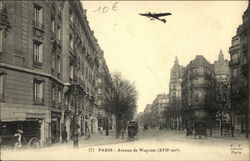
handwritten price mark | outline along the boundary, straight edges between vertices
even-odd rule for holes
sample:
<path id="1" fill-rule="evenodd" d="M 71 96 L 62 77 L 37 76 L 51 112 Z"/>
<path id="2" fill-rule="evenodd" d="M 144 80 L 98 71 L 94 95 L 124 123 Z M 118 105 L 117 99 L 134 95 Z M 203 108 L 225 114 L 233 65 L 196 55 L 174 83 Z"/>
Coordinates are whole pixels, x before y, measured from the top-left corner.
<path id="1" fill-rule="evenodd" d="M 116 2 L 111 6 L 113 7 L 104 6 L 100 6 L 95 10 L 93 12 L 103 13 L 104 14 L 111 10 L 112 11 L 114 12 L 118 10 L 118 2 Z"/>

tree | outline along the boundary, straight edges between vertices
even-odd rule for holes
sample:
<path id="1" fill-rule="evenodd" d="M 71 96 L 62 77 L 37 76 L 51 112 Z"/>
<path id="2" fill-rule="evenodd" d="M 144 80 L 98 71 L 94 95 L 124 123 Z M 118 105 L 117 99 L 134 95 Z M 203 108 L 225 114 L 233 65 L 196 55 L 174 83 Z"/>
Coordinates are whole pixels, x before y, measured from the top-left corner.
<path id="1" fill-rule="evenodd" d="M 125 128 L 124 125 L 127 122 L 133 119 L 137 106 L 137 101 L 138 93 L 135 87 L 135 84 L 133 84 L 129 81 L 125 79 L 123 79 L 120 73 L 116 73 L 112 75 L 112 81 L 113 87 L 112 87 L 107 100 L 105 101 L 104 105 L 106 109 L 106 110 L 115 115 L 116 119 L 116 135 L 118 138 L 121 134 L 122 127 L 123 128 Z"/>

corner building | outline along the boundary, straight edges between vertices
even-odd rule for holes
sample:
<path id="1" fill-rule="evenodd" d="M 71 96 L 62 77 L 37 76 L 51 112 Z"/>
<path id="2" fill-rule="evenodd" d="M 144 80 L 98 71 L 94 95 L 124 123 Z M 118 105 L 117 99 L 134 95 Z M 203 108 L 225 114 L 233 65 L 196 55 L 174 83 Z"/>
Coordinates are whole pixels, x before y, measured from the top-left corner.
<path id="1" fill-rule="evenodd" d="M 60 133 L 62 117 L 62 111 L 63 107 L 62 96 L 63 89 L 62 52 L 61 40 L 62 34 L 60 31 L 62 24 L 61 20 L 63 3 L 56 3 L 53 10 L 53 3 L 41 1 L 1 1 L 1 7 L 5 9 L 11 28 L 6 31 L 1 28 L 0 69 L 0 92 L 1 96 L 0 100 L 1 128 L 3 135 L 13 135 L 17 129 L 22 129 L 28 141 L 32 137 L 37 137 L 43 146 L 60 141 Z M 54 27 L 52 30 L 51 14 L 59 17 L 54 22 Z M 53 64 L 53 60 L 58 65 Z"/>
<path id="2" fill-rule="evenodd" d="M 212 65 L 201 55 L 197 55 L 194 60 L 191 61 L 184 69 L 181 86 L 182 88 L 182 107 L 184 111 L 183 120 L 185 128 L 186 127 L 192 127 L 197 122 L 201 122 L 205 125 L 203 126 L 208 126 L 210 121 L 212 121 L 209 115 L 209 109 L 211 106 L 212 108 L 211 103 L 213 99 L 213 82 L 214 74 L 213 65 Z"/>

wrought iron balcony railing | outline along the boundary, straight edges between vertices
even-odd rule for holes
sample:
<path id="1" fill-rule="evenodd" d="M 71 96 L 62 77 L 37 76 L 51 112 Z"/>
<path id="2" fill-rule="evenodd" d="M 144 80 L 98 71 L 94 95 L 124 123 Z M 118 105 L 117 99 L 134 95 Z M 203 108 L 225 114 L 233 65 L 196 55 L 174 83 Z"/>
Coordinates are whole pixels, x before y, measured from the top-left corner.
<path id="1" fill-rule="evenodd" d="M 34 98 L 34 104 L 39 105 L 44 105 L 44 98 Z"/>
<path id="2" fill-rule="evenodd" d="M 33 26 L 38 29 L 43 30 L 44 30 L 44 25 L 38 22 L 33 20 Z"/>
<path id="3" fill-rule="evenodd" d="M 229 62 L 229 66 L 232 66 L 240 64 L 240 60 L 238 59 L 233 59 Z"/>

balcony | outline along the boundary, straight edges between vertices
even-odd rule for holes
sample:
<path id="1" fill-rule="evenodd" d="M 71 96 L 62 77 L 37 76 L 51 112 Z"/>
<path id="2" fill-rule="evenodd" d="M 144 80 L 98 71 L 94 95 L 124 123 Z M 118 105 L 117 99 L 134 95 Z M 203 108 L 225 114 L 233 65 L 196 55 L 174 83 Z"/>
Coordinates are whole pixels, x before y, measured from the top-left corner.
<path id="1" fill-rule="evenodd" d="M 201 87 L 199 88 L 205 87 L 203 88 L 208 87 L 211 85 L 208 83 L 193 83 L 192 82 L 191 87 Z"/>
<path id="2" fill-rule="evenodd" d="M 240 63 L 239 59 L 232 59 L 229 63 L 230 68 L 232 66 L 234 66 L 241 64 Z"/>
<path id="3" fill-rule="evenodd" d="M 44 98 L 34 98 L 34 102 L 33 100 L 34 105 L 44 105 Z"/>
<path id="4" fill-rule="evenodd" d="M 245 56 L 246 54 L 247 56 L 248 48 L 248 44 L 247 43 L 243 44 L 242 49 L 242 50 Z"/>
<path id="5" fill-rule="evenodd" d="M 234 44 L 236 45 L 231 45 L 233 46 L 229 47 L 229 53 L 232 54 L 233 54 L 239 51 L 240 49 L 240 45 L 238 44 Z"/>
<path id="6" fill-rule="evenodd" d="M 40 62 L 34 61 L 33 64 L 34 69 L 35 68 L 42 69 L 42 63 Z"/>
<path id="7" fill-rule="evenodd" d="M 62 107 L 62 103 L 60 102 L 58 102 L 58 109 L 61 109 Z"/>
<path id="8" fill-rule="evenodd" d="M 38 22 L 33 20 L 33 25 L 36 29 L 44 31 L 44 25 Z"/>

